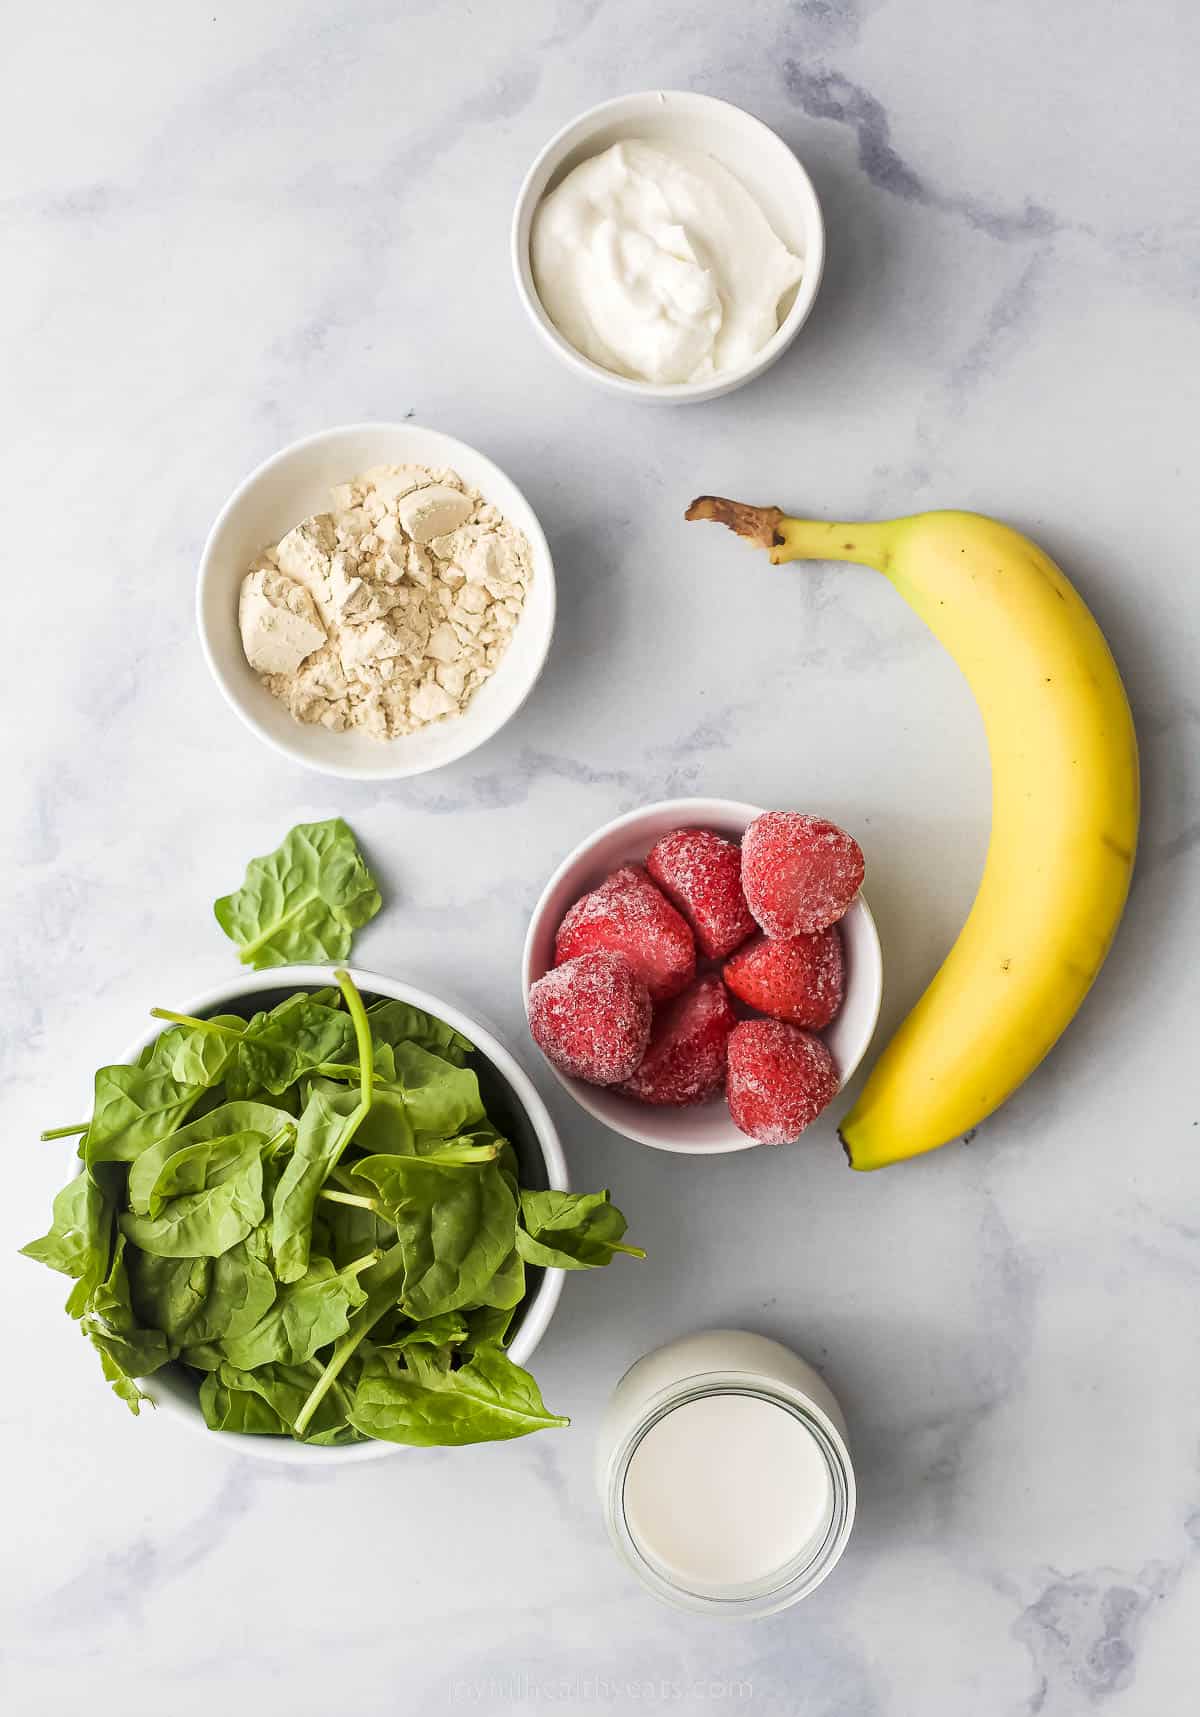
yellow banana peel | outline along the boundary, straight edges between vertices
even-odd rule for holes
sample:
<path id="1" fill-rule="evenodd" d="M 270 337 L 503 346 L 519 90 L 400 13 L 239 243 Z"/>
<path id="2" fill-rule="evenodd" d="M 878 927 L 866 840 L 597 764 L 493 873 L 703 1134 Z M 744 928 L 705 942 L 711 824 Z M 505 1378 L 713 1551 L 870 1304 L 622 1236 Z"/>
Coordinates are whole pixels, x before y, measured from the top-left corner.
<path id="1" fill-rule="evenodd" d="M 1056 564 L 1030 539 L 989 517 L 945 510 L 870 524 L 817 522 L 706 495 L 685 516 L 722 522 L 767 551 L 775 564 L 801 559 L 862 562 L 882 572 L 959 663 L 981 708 L 992 762 L 992 829 L 983 879 L 966 923 L 938 973 L 881 1054 L 840 1131 L 852 1168 L 868 1170 L 925 1152 L 966 1133 L 1002 1104 L 1044 1058 L 1080 1007 L 1109 949 L 1129 890 L 1138 833 L 1139 781 L 1136 739 L 1128 699 L 1107 643 L 1090 611 Z"/>

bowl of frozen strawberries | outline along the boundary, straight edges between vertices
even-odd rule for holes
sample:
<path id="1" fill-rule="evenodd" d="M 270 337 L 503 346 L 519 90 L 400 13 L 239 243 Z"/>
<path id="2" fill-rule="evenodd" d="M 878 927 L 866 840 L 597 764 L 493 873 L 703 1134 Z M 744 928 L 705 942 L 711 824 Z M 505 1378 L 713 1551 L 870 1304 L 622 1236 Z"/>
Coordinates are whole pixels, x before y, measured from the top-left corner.
<path id="1" fill-rule="evenodd" d="M 709 1154 L 793 1141 L 824 1113 L 861 1062 L 876 1026 L 882 993 L 881 951 L 875 924 L 863 895 L 864 857 L 854 836 L 822 816 L 721 800 L 691 799 L 660 802 L 612 821 L 577 847 L 552 876 L 535 908 L 525 944 L 523 978 L 531 1034 L 559 1081 L 585 1110 L 624 1136 L 659 1149 Z"/>

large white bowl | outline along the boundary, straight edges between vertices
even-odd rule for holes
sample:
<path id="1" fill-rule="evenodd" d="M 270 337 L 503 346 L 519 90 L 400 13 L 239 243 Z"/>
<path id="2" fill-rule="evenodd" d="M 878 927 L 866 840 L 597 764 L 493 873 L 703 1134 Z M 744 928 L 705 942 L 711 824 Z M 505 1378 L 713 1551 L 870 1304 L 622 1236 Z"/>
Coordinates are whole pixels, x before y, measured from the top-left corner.
<path id="1" fill-rule="evenodd" d="M 355 779 L 397 779 L 424 773 L 463 757 L 490 739 L 521 707 L 540 675 L 552 638 L 556 604 L 554 571 L 549 547 L 534 511 L 512 480 L 477 450 L 447 435 L 409 422 L 357 424 L 326 430 L 284 448 L 250 474 L 228 500 L 212 528 L 201 558 L 197 596 L 197 620 L 204 654 L 216 682 L 232 708 L 260 739 L 295 762 L 325 773 Z M 329 508 L 331 488 L 378 464 L 418 463 L 435 469 L 452 467 L 529 540 L 533 572 L 522 615 L 498 667 L 462 713 L 393 740 L 379 741 L 357 732 L 338 733 L 296 721 L 264 687 L 245 658 L 237 623 L 240 582 L 253 559 L 305 518 Z"/>
<path id="2" fill-rule="evenodd" d="M 727 102 L 694 92 L 650 90 L 614 98 L 583 113 L 552 137 L 530 167 L 517 197 L 511 232 L 511 257 L 518 294 L 537 332 L 559 360 L 584 380 L 624 398 L 655 404 L 697 403 L 724 395 L 761 375 L 787 350 L 811 312 L 820 285 L 825 255 L 824 225 L 819 201 L 809 176 L 788 145 L 762 121 Z M 804 273 L 771 340 L 739 368 L 697 382 L 658 385 L 621 376 L 585 358 L 558 330 L 543 307 L 534 279 L 530 255 L 531 226 L 538 205 L 575 167 L 617 143 L 636 139 L 704 152 L 726 167 L 754 197 L 778 237 L 804 261 Z"/>
<path id="3" fill-rule="evenodd" d="M 522 977 L 525 1000 L 532 984 L 553 966 L 555 934 L 568 908 L 622 864 L 643 862 L 656 840 L 673 830 L 687 827 L 708 828 L 738 842 L 762 809 L 751 804 L 716 799 L 694 798 L 660 802 L 615 819 L 591 835 L 571 852 L 551 877 L 534 910 L 525 941 Z M 590 1114 L 630 1140 L 682 1154 L 715 1154 L 752 1148 L 758 1143 L 737 1129 L 722 1098 L 688 1108 L 657 1107 L 641 1103 L 610 1088 L 597 1086 L 569 1077 L 548 1063 L 562 1087 Z M 841 1010 L 822 1036 L 831 1051 L 843 1088 L 859 1065 L 873 1036 L 882 1000 L 882 956 L 878 933 L 869 907 L 861 892 L 840 924 L 846 965 L 845 996 Z"/>
<path id="4" fill-rule="evenodd" d="M 553 1121 L 529 1078 L 505 1046 L 476 1020 L 435 996 L 378 974 L 352 969 L 351 975 L 360 992 L 369 997 L 382 996 L 406 1002 L 440 1019 L 472 1041 L 482 1060 L 481 1083 L 493 1082 L 512 1111 L 505 1121 L 526 1175 L 530 1172 L 549 1189 L 568 1190 L 567 1166 Z M 405 1446 L 382 1441 L 330 1446 L 310 1445 L 283 1438 L 211 1431 L 199 1409 L 196 1379 L 174 1363 L 142 1381 L 141 1386 L 165 1417 L 227 1445 L 231 1452 L 320 1467 L 402 1453 Z M 332 967 L 296 965 L 265 970 L 231 980 L 185 1004 L 183 1010 L 195 1017 L 216 1013 L 249 1013 L 299 989 L 324 987 L 335 982 Z M 560 1296 L 564 1271 L 547 1267 L 519 1311 L 519 1321 L 508 1350 L 514 1362 L 525 1366 L 544 1334 Z M 126 1051 L 123 1060 L 131 1063 L 166 1027 L 157 1022 Z M 535 1151 L 541 1163 L 529 1163 Z M 78 1164 L 73 1160 L 70 1174 L 77 1172 Z"/>

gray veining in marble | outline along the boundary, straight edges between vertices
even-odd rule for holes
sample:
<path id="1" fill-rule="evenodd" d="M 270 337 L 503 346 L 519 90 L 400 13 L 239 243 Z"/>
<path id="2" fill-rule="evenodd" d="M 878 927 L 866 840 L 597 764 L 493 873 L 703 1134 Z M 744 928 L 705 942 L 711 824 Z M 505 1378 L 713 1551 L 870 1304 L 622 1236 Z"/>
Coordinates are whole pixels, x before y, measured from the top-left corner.
<path id="1" fill-rule="evenodd" d="M 13 1717 L 199 1717 L 225 1705 L 302 1717 L 333 1713 L 727 1711 L 830 1717 L 1171 1717 L 1193 1709 L 1200 1596 L 1200 1113 L 1193 1066 L 1200 918 L 1195 451 L 1200 408 L 1200 231 L 1195 192 L 1200 13 L 1173 0 L 1120 9 L 1073 0 L 748 0 L 692 4 L 332 0 L 63 4 L 7 10 L 0 166 L 7 812 L 0 1008 L 6 1163 L 0 1230 L 5 1555 L 0 1561 L 0 1700 Z M 649 1260 L 570 1283 L 534 1368 L 572 1431 L 505 1446 L 417 1453 L 332 1475 L 265 1466 L 126 1411 L 106 1394 L 47 1274 L 12 1254 L 41 1224 L 63 1162 L 35 1131 L 76 1117 L 92 1070 L 130 1039 L 151 1004 L 180 1004 L 233 969 L 209 906 L 294 820 L 344 812 L 386 881 L 389 908 L 361 937 L 358 960 L 479 1005 L 522 1049 L 562 1128 L 576 1184 L 612 1185 Z M 828 1125 L 794 1149 L 689 1164 L 632 1147 L 583 1120 L 525 1051 L 516 971 L 526 915 L 557 858 L 598 822 L 652 797 L 695 791 L 820 807 L 862 833 L 888 961 L 884 1028 L 897 1021 L 961 924 L 987 844 L 988 780 L 982 728 L 958 673 L 879 578 L 851 567 L 771 571 L 721 534 L 681 525 L 687 500 L 712 488 L 843 517 L 957 504 L 1002 514 L 1040 537 L 1077 580 L 1111 638 L 1135 704 L 1146 774 L 1144 845 L 1127 921 L 1101 983 L 1052 1060 L 971 1143 L 877 1177 L 848 1176 Z M 261 750 L 224 709 L 200 662 L 190 608 L 199 544 L 229 489 L 279 444 L 336 421 L 409 415 L 477 443 L 513 473 L 541 514 L 560 570 L 561 624 L 540 690 L 497 742 L 445 772 L 406 784 L 337 787 Z M 761 114 L 805 159 L 828 213 L 830 262 L 815 316 L 788 357 L 755 387 L 701 409 L 647 414 L 582 388 L 532 338 L 511 288 L 505 242 L 516 184 L 547 135 L 593 101 L 648 83 L 718 93 Z M 636 1354 L 687 1327 L 740 1322 L 787 1339 L 824 1368 L 849 1413 L 861 1487 L 861 1521 L 838 1575 L 800 1609 L 755 1626 L 719 1628 L 660 1608 L 628 1582 L 605 1542 L 590 1483 L 591 1440 L 608 1389 Z"/>

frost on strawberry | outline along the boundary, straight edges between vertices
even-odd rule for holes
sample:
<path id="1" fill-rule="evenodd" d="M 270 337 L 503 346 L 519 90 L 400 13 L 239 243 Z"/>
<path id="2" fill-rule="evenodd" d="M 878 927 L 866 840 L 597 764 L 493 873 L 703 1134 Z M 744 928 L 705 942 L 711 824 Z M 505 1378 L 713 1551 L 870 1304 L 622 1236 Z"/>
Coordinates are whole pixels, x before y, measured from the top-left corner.
<path id="1" fill-rule="evenodd" d="M 657 1004 L 684 991 L 695 974 L 696 955 L 694 939 L 688 923 L 654 884 L 642 865 L 624 865 L 570 908 L 558 929 L 555 946 L 555 965 L 604 949 L 623 955 Z"/>
<path id="2" fill-rule="evenodd" d="M 652 1008 L 648 991 L 627 960 L 620 954 L 603 949 L 578 957 L 554 968 L 531 986 L 528 999 L 528 1016 L 531 1035 L 549 1061 L 564 1074 L 598 1085 L 614 1084 L 628 1078 L 640 1065 L 650 1036 Z"/>
<path id="3" fill-rule="evenodd" d="M 650 1105 L 683 1107 L 698 1103 L 718 1093 L 724 1087 L 727 1041 L 737 1021 L 724 986 L 716 974 L 708 974 L 682 995 L 657 1009 L 649 1043 L 642 1065 L 620 1088 L 626 1094 Z"/>
<path id="4" fill-rule="evenodd" d="M 730 991 L 747 1006 L 789 1023 L 815 1030 L 828 1026 L 841 1008 L 844 992 L 844 956 L 840 930 L 836 925 L 812 934 L 800 933 L 785 940 L 773 940 L 761 935 L 738 951 L 723 967 L 724 980 Z"/>
<path id="5" fill-rule="evenodd" d="M 676 830 L 660 838 L 648 855 L 646 864 L 650 875 L 692 926 L 701 952 L 709 959 L 720 959 L 729 955 L 753 934 L 757 926 L 745 899 L 741 878 L 741 855 L 739 846 L 710 830 L 689 828 Z"/>
<path id="6" fill-rule="evenodd" d="M 753 820 L 742 843 L 742 883 L 748 906 L 767 935 L 778 938 L 819 931 L 843 918 L 862 884 L 865 868 L 862 850 L 852 836 L 825 819 L 794 812 L 767 812 Z"/>
<path id="7" fill-rule="evenodd" d="M 826 1107 L 839 1089 L 839 1078 L 829 1050 L 819 1037 L 773 1018 L 740 1021 L 729 1038 L 727 1066 L 727 1097 L 732 1118 L 741 1131 L 762 1144 L 781 1144 L 796 1139 Z"/>

